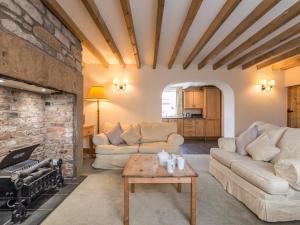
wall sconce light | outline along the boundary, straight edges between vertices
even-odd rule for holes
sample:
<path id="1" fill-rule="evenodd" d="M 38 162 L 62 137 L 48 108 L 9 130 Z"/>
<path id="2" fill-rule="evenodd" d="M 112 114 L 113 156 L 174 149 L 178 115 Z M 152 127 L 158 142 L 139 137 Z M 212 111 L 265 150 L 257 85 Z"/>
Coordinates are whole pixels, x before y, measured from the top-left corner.
<path id="1" fill-rule="evenodd" d="M 116 90 L 119 91 L 125 91 L 127 87 L 128 83 L 128 79 L 127 78 L 123 79 L 122 83 L 118 78 L 114 78 L 113 83 L 115 87 Z"/>
<path id="2" fill-rule="evenodd" d="M 275 85 L 275 80 L 268 80 L 265 79 L 261 80 L 261 90 L 263 91 L 270 92 Z"/>

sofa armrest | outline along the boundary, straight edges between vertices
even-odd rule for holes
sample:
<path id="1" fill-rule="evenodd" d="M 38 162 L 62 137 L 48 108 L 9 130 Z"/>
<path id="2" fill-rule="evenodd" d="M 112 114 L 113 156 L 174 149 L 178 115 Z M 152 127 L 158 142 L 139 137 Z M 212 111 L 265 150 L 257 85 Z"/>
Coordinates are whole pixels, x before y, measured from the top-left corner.
<path id="1" fill-rule="evenodd" d="M 183 144 L 184 143 L 184 139 L 181 135 L 174 133 L 172 134 L 171 134 L 168 136 L 167 143 L 168 144 L 176 146 L 179 146 Z"/>
<path id="2" fill-rule="evenodd" d="M 109 143 L 109 141 L 107 137 L 104 133 L 99 133 L 101 134 L 97 134 L 93 136 L 93 143 L 96 145 L 108 145 Z"/>
<path id="3" fill-rule="evenodd" d="M 225 151 L 234 152 L 236 151 L 236 139 L 234 138 L 219 138 L 218 140 L 218 144 L 219 148 L 225 150 Z"/>
<path id="4" fill-rule="evenodd" d="M 277 161 L 274 166 L 276 176 L 278 176 L 286 180 L 289 184 L 291 186 L 297 190 L 300 191 L 300 159 L 281 159 Z"/>

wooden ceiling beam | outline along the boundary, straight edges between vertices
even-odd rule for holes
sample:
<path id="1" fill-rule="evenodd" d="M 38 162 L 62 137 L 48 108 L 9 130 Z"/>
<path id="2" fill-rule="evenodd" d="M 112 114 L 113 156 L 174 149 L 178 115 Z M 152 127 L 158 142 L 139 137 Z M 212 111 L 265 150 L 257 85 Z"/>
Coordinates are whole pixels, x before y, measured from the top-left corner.
<path id="1" fill-rule="evenodd" d="M 197 13 L 203 1 L 204 0 L 193 0 L 191 3 L 187 14 L 178 37 L 174 48 L 170 59 L 168 65 L 168 69 L 171 69 L 174 63 L 180 49 L 192 24 Z"/>
<path id="2" fill-rule="evenodd" d="M 227 0 L 226 2 L 213 21 L 209 26 L 208 28 L 204 33 L 185 61 L 183 65 L 183 69 L 185 69 L 190 65 L 193 60 L 203 48 L 206 44 L 216 32 L 219 28 L 241 1 L 242 0 Z"/>
<path id="3" fill-rule="evenodd" d="M 101 53 L 89 40 L 85 35 L 73 21 L 59 4 L 56 0 L 42 0 L 42 1 L 47 8 L 67 27 L 82 43 L 101 63 L 104 67 L 108 68 L 109 67 L 109 63 L 107 61 Z"/>
<path id="4" fill-rule="evenodd" d="M 267 59 L 282 53 L 300 46 L 300 37 L 297 37 L 267 52 L 242 65 L 242 69 L 246 69 Z"/>
<path id="5" fill-rule="evenodd" d="M 272 58 L 262 63 L 257 65 L 257 69 L 261 69 L 268 66 L 281 61 L 297 55 L 300 54 L 300 47 L 296 47 L 298 48 L 293 49 L 282 54 L 278 56 Z"/>
<path id="6" fill-rule="evenodd" d="M 95 23 L 101 33 L 109 46 L 113 53 L 117 59 L 120 65 L 121 65 L 124 67 L 125 67 L 125 63 L 117 46 L 105 22 L 102 16 L 101 15 L 99 10 L 97 6 L 94 1 L 95 0 L 81 0 L 82 2 L 85 6 L 91 17 Z"/>
<path id="7" fill-rule="evenodd" d="M 137 44 L 135 32 L 134 28 L 132 15 L 131 11 L 130 2 L 129 0 L 120 0 L 120 2 L 122 9 L 124 17 L 129 35 L 130 41 L 132 46 L 137 68 L 140 68 L 141 66 L 140 58 Z"/>
<path id="8" fill-rule="evenodd" d="M 297 55 L 288 59 L 277 63 L 272 65 L 272 69 L 275 70 L 285 70 L 290 69 L 295 67 L 300 66 L 300 55 Z"/>
<path id="9" fill-rule="evenodd" d="M 295 35 L 300 33 L 300 23 L 298 23 L 294 25 L 273 38 L 264 44 L 260 46 L 246 54 L 237 59 L 231 63 L 227 66 L 227 69 L 231 69 L 243 63 L 252 58 L 261 54 L 269 49 L 270 49 L 287 40 Z"/>
<path id="10" fill-rule="evenodd" d="M 259 19 L 263 16 L 279 2 L 281 0 L 274 0 L 272 1 L 268 0 L 264 0 L 239 24 L 239 25 L 227 35 L 228 36 L 212 50 L 198 65 L 198 69 L 200 69 L 204 67 L 209 61 L 215 57 L 221 52 L 235 40 L 245 31 Z"/>
<path id="11" fill-rule="evenodd" d="M 219 68 L 247 49 L 249 48 L 267 36 L 278 28 L 285 24 L 300 14 L 300 1 L 298 1 L 290 7 L 277 17 L 274 19 L 272 21 L 257 32 L 236 48 L 229 53 L 213 65 L 213 69 L 217 69 Z"/>
<path id="12" fill-rule="evenodd" d="M 156 23 L 155 40 L 154 55 L 153 64 L 152 66 L 154 70 L 156 68 L 158 53 L 160 37 L 162 21 L 163 17 L 164 6 L 165 4 L 165 0 L 158 0 L 157 12 Z"/>

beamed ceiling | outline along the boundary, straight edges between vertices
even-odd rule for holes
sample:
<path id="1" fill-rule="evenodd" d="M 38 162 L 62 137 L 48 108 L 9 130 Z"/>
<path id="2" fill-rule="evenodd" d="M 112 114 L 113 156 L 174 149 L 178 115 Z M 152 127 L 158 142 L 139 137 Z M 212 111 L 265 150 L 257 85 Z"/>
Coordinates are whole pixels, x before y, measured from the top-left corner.
<path id="1" fill-rule="evenodd" d="M 180 66 L 185 69 L 196 65 L 198 69 L 207 68 L 215 69 L 224 68 L 230 69 L 239 68 L 245 69 L 255 65 L 258 69 L 271 65 L 274 70 L 291 68 L 299 65 L 300 51 L 300 1 L 296 0 L 71 0 L 42 0 L 82 42 L 84 47 L 83 58 L 84 63 L 100 63 L 107 68 L 111 64 L 119 64 L 124 67 L 129 64 L 136 64 L 137 68 L 147 64 L 155 69 L 157 65 L 166 66 L 170 69 L 174 66 Z"/>

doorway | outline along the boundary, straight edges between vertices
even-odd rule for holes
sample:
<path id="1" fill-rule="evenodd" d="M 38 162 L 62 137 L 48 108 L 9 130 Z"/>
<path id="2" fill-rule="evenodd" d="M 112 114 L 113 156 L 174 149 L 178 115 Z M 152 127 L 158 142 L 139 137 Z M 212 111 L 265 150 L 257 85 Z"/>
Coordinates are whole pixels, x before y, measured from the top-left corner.
<path id="1" fill-rule="evenodd" d="M 289 127 L 296 128 L 300 128 L 300 85 L 296 86 L 288 87 L 288 92 L 287 96 L 288 98 L 287 102 L 288 106 L 287 113 L 287 126 Z"/>

